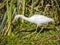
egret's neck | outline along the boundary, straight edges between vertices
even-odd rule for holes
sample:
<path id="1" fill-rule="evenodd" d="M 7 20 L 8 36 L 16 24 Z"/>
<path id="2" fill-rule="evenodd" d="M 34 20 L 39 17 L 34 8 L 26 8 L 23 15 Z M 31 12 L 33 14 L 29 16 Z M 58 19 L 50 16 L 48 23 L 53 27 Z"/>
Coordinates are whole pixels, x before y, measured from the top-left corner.
<path id="1" fill-rule="evenodd" d="M 13 23 L 19 18 L 21 18 L 25 20 L 30 21 L 30 19 L 22 15 L 16 15 L 12 22 Z"/>
<path id="2" fill-rule="evenodd" d="M 24 16 L 21 16 L 23 17 L 19 17 L 25 20 L 30 21 L 30 19 Z"/>

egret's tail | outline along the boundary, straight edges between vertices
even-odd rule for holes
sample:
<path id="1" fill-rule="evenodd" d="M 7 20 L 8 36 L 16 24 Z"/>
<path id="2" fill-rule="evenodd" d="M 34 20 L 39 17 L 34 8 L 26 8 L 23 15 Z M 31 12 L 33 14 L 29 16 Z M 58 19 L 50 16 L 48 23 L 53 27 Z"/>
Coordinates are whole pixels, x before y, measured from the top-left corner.
<path id="1" fill-rule="evenodd" d="M 54 22 L 54 19 L 51 19 L 52 22 Z"/>

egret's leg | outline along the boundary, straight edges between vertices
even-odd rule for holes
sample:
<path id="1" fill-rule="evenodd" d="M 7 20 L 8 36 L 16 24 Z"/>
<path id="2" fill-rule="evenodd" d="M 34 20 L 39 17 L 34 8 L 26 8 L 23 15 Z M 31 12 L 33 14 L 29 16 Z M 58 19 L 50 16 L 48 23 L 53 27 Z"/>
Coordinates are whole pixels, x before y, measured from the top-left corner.
<path id="1" fill-rule="evenodd" d="M 37 34 L 35 38 L 37 37 L 40 32 L 41 34 L 42 29 L 43 31 L 43 26 L 41 29 Z"/>
<path id="2" fill-rule="evenodd" d="M 38 26 L 36 26 L 36 27 L 36 31 L 35 31 L 37 34 Z"/>
<path id="3" fill-rule="evenodd" d="M 36 29 L 37 30 L 32 33 L 24 37 L 23 38 L 23 39 L 27 37 L 29 37 L 34 34 L 37 33 L 38 26 L 37 25 Z"/>

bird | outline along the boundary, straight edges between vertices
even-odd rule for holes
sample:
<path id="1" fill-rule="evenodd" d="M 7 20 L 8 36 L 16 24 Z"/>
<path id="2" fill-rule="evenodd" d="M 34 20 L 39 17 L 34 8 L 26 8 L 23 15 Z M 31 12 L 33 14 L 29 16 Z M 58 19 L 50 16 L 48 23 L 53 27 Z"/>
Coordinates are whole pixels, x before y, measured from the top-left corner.
<path id="1" fill-rule="evenodd" d="M 37 25 L 36 30 L 36 32 L 38 27 L 43 25 L 44 24 L 48 24 L 50 22 L 54 22 L 54 19 L 48 17 L 43 15 L 37 14 L 32 15 L 31 17 L 27 17 L 23 15 L 19 14 L 15 16 L 12 22 L 13 23 L 20 18 L 24 19 L 24 20 L 28 21 Z M 40 32 L 41 32 L 41 31 L 40 30 Z"/>

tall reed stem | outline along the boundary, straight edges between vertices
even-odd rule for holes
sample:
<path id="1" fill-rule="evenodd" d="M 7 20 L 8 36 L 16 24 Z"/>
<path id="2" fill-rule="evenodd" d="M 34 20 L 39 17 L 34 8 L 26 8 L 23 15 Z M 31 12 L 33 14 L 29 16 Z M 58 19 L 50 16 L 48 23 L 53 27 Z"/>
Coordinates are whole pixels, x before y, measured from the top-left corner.
<path id="1" fill-rule="evenodd" d="M 25 8 L 25 0 L 22 0 L 22 13 L 24 16 Z M 23 18 L 22 20 L 22 24 L 24 22 Z"/>
<path id="2" fill-rule="evenodd" d="M 10 2 L 10 8 L 8 5 L 8 0 L 7 1 L 7 21 L 8 25 L 5 35 L 7 32 L 9 37 L 11 34 L 11 20 L 12 16 L 11 18 L 12 14 L 11 10 L 12 6 L 12 0 Z"/>
<path id="3" fill-rule="evenodd" d="M 34 4 L 34 0 L 32 0 L 31 8 L 30 15 L 34 14 L 33 13 Z"/>
<path id="4" fill-rule="evenodd" d="M 59 6 L 57 0 L 54 0 L 56 4 L 56 6 L 55 4 L 57 14 L 55 15 L 58 15 L 58 20 L 60 20 L 60 13 Z M 59 22 L 60 24 L 60 21 Z"/>

